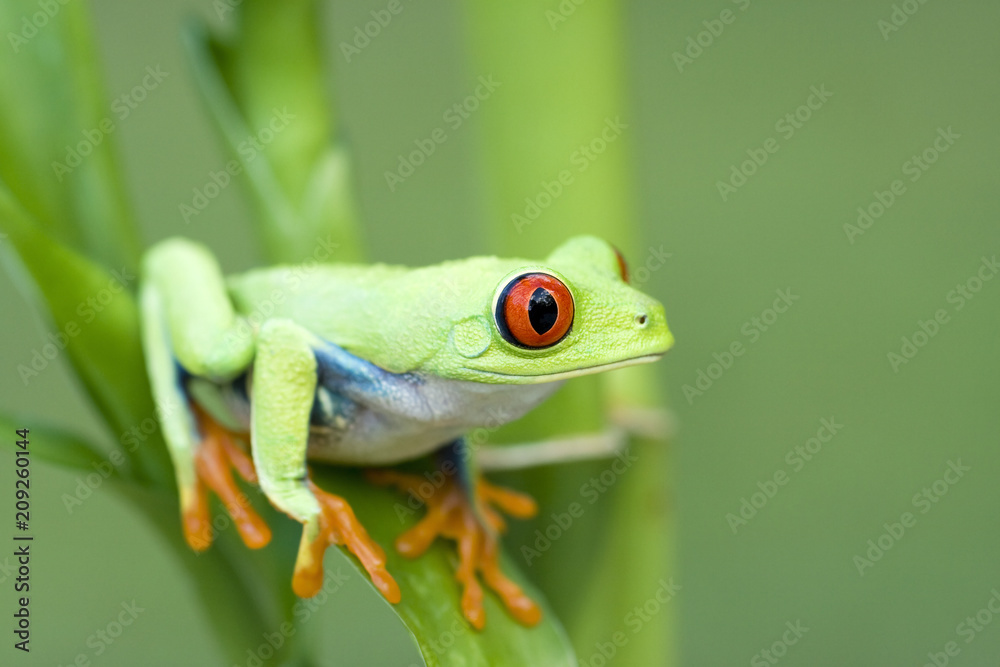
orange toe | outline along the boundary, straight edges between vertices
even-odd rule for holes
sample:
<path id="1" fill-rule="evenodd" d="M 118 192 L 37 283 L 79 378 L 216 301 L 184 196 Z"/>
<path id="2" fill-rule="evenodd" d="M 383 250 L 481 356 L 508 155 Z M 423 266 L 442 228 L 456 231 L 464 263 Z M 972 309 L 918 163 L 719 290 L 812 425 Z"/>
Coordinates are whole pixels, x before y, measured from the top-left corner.
<path id="1" fill-rule="evenodd" d="M 206 550 L 211 544 L 213 536 L 205 487 L 200 480 L 196 480 L 195 484 L 189 489 L 182 492 L 181 504 L 182 508 L 182 524 L 185 540 L 192 549 L 198 552 Z"/>
<path id="2" fill-rule="evenodd" d="M 518 518 L 532 517 L 537 511 L 537 504 L 529 496 L 493 485 L 481 479 L 477 485 L 479 513 L 472 507 L 462 486 L 452 478 L 446 478 L 443 484 L 429 489 L 427 480 L 418 476 L 387 470 L 371 470 L 367 476 L 374 483 L 394 486 L 405 492 L 416 495 L 427 505 L 427 515 L 396 539 L 396 548 L 405 557 L 416 558 L 425 552 L 438 536 L 456 541 L 460 561 L 455 574 L 462 588 L 461 605 L 464 615 L 473 627 L 481 630 L 485 625 L 485 612 L 483 608 L 483 590 L 478 577 L 496 593 L 512 616 L 523 625 L 534 626 L 541 620 L 541 609 L 518 585 L 503 575 L 499 565 L 498 533 L 504 529 L 504 522 L 494 506 Z"/>
<path id="3" fill-rule="evenodd" d="M 346 546 L 349 551 L 356 556 L 369 575 L 374 585 L 390 603 L 398 603 L 402 597 L 398 584 L 386 568 L 386 553 L 369 535 L 357 518 L 349 504 L 341 497 L 324 491 L 310 481 L 309 487 L 319 502 L 321 510 L 319 533 L 315 539 L 301 547 L 293 579 L 293 589 L 299 597 L 311 597 L 319 591 L 323 583 L 323 555 L 330 544 Z"/>
<path id="4" fill-rule="evenodd" d="M 226 508 L 246 546 L 253 549 L 262 548 L 270 542 L 272 535 L 268 525 L 253 508 L 249 498 L 241 491 L 230 471 L 235 468 L 240 476 L 248 482 L 256 482 L 257 478 L 252 461 L 247 453 L 234 442 L 232 434 L 199 408 L 194 407 L 203 436 L 195 454 L 195 469 L 198 478 L 191 493 L 192 500 L 184 509 L 185 536 L 192 547 L 199 551 L 207 548 L 211 543 L 213 535 L 208 513 L 206 487 L 215 493 Z"/>
<path id="5" fill-rule="evenodd" d="M 481 488 L 481 496 L 484 501 L 495 505 L 511 516 L 522 519 L 532 518 L 537 514 L 538 506 L 534 499 L 529 495 L 494 485 L 481 478 L 479 484 Z"/>

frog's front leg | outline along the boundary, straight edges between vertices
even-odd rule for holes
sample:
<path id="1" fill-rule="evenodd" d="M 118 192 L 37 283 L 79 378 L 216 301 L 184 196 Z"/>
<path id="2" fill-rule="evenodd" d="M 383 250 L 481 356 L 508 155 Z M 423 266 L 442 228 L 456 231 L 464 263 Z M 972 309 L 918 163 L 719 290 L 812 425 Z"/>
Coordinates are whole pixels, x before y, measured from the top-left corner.
<path id="1" fill-rule="evenodd" d="M 521 588 L 502 573 L 499 563 L 500 548 L 499 536 L 507 526 L 497 509 L 517 518 L 531 518 L 537 511 L 537 505 L 529 496 L 493 485 L 481 477 L 473 464 L 471 452 L 462 438 L 440 450 L 439 457 L 444 481 L 430 495 L 426 494 L 427 480 L 423 477 L 385 469 L 372 469 L 367 475 L 375 484 L 392 485 L 427 504 L 426 516 L 396 540 L 396 548 L 404 557 L 415 558 L 423 554 L 438 536 L 450 539 L 457 543 L 459 562 L 455 575 L 462 588 L 461 604 L 465 617 L 477 629 L 484 628 L 483 590 L 478 580 L 479 576 L 496 593 L 512 615 L 521 623 L 528 626 L 536 625 L 541 619 L 541 609 Z"/>
<path id="2" fill-rule="evenodd" d="M 279 318 L 267 321 L 259 331 L 252 383 L 251 416 L 251 435 L 253 456 L 262 490 L 276 507 L 304 525 L 293 578 L 293 590 L 301 597 L 310 597 L 318 592 L 323 582 L 323 555 L 330 544 L 343 544 L 358 558 L 376 586 L 390 602 L 399 602 L 400 589 L 385 567 L 385 552 L 369 536 L 344 498 L 320 490 L 308 477 L 306 458 L 311 412 L 317 385 L 317 364 L 314 348 L 318 343 L 309 332 L 289 320 Z"/>

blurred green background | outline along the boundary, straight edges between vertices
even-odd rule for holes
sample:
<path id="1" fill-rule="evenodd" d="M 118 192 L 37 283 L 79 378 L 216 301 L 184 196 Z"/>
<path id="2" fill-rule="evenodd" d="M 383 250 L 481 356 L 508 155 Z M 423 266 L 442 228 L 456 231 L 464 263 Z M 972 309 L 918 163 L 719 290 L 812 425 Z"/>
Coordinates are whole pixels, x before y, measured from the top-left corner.
<path id="1" fill-rule="evenodd" d="M 672 470 L 677 518 L 680 665 L 773 664 L 760 652 L 779 642 L 772 659 L 784 665 L 923 665 L 955 641 L 948 665 L 994 665 L 1000 652 L 1000 617 L 984 609 L 1000 583 L 1000 421 L 999 280 L 986 280 L 970 300 L 956 295 L 1000 249 L 1000 131 L 1000 6 L 992 2 L 845 2 L 834 4 L 721 0 L 691 3 L 627 3 L 629 90 L 626 139 L 609 150 L 625 151 L 634 162 L 636 199 L 645 247 L 672 253 L 644 287 L 665 302 L 678 345 L 659 366 L 680 426 Z M 349 64 L 339 49 L 384 1 L 333 3 L 327 22 L 328 50 L 345 127 L 357 158 L 360 199 L 371 255 L 382 261 L 422 264 L 486 251 L 485 216 L 475 114 L 410 178 L 390 193 L 383 173 L 441 122 L 442 111 L 468 94 L 469 69 L 460 3 L 412 3 Z M 102 665 L 223 664 L 180 569 L 134 511 L 100 491 L 69 515 L 59 497 L 75 487 L 76 476 L 36 463 L 34 643 L 28 659 L 4 645 L 2 664 L 71 664 L 79 653 Z M 183 21 L 194 13 L 222 26 L 212 2 L 125 3 L 92 2 L 108 92 L 112 99 L 139 83 L 147 66 L 160 66 L 170 74 L 115 130 L 146 243 L 180 232 L 211 244 L 228 270 L 246 269 L 257 250 L 244 230 L 248 210 L 240 187 L 228 188 L 188 226 L 177 209 L 228 160 L 196 93 L 178 36 Z M 99 436 L 98 424 L 62 367 L 51 367 L 25 386 L 16 371 L 45 341 L 45 330 L 6 277 L 0 295 L 6 327 L 0 357 L 2 409 L 51 414 L 70 427 Z M 391 615 L 353 576 L 309 624 L 343 665 L 407 665 L 418 658 L 401 628 L 384 638 Z M 133 599 L 146 611 L 99 656 L 92 636 Z M 894 369 L 890 359 L 941 308 L 949 318 L 910 360 Z M 893 203 L 861 234 L 844 231 L 899 179 Z M 844 426 L 807 461 L 795 452 L 816 435 L 824 418 Z M 718 186 L 755 154 L 762 164 L 724 199 Z M 925 171 L 913 163 L 947 129 L 957 136 Z M 857 562 L 880 539 L 892 547 L 862 573 Z M 907 511 L 916 517 L 899 540 L 882 536 Z M 778 289 L 797 297 L 785 313 L 769 313 Z M 969 470 L 952 485 L 938 481 L 958 461 Z M 809 629 L 792 645 L 781 647 L 788 624 Z M 744 498 L 761 506 L 736 524 Z M 813 88 L 830 95 L 806 111 Z M 539 22 L 559 5 L 539 2 Z M 552 34 L 573 30 L 572 14 Z M 566 72 L 587 87 L 587 71 Z M 650 255 L 629 258 L 637 269 Z M 926 487 L 937 501 L 919 500 Z M 742 355 L 725 357 L 735 342 Z"/>

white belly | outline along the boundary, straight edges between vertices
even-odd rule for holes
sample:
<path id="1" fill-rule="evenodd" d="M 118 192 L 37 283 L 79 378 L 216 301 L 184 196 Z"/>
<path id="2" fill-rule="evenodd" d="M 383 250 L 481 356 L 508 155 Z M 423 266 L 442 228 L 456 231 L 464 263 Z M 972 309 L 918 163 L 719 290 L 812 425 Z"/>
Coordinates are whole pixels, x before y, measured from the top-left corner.
<path id="1" fill-rule="evenodd" d="M 307 454 L 311 460 L 350 465 L 388 465 L 421 457 L 466 434 L 471 434 L 479 444 L 502 425 L 519 418 L 546 399 L 561 386 L 562 382 L 527 385 L 502 385 L 450 380 L 427 376 L 417 390 L 421 405 L 414 409 L 412 400 L 400 411 L 357 404 L 348 419 L 331 418 L 329 425 L 313 425 Z"/>

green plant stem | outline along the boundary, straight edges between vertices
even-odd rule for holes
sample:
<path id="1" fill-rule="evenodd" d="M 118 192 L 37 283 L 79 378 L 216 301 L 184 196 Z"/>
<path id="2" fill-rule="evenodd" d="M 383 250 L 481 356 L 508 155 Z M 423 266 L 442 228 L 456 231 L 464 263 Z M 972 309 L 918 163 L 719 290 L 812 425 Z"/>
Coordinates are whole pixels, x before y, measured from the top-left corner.
<path id="1" fill-rule="evenodd" d="M 555 8 L 524 0 L 499 3 L 471 0 L 465 4 L 473 68 L 469 76 L 491 75 L 501 87 L 482 107 L 485 174 L 490 184 L 489 215 L 498 253 L 537 256 L 554 248 L 569 234 L 591 233 L 611 241 L 628 256 L 636 256 L 638 237 L 632 205 L 629 145 L 633 131 L 625 93 L 624 39 L 621 2 L 589 4 L 564 17 Z M 671 525 L 668 518 L 667 446 L 662 440 L 630 439 L 630 449 L 642 463 L 618 480 L 571 530 L 567 530 L 528 570 L 563 617 L 580 658 L 585 661 L 598 643 L 621 631 L 627 611 L 651 598 L 669 570 Z M 505 434 L 511 440 L 596 430 L 607 425 L 599 416 L 613 407 L 662 407 L 662 397 L 652 368 L 633 368 L 611 374 L 611 378 L 574 380 L 552 400 Z M 608 468 L 608 462 L 589 462 L 513 475 L 524 488 L 540 492 L 540 504 L 558 513 L 580 499 L 580 485 Z M 632 636 L 618 658 L 625 664 L 672 664 L 671 607 L 648 628 Z M 544 529 L 551 520 L 543 510 L 544 518 L 525 531 L 515 531 L 509 544 L 534 544 L 534 529 Z M 527 200 L 538 202 L 542 193 L 552 202 L 529 217 Z M 602 151 L 582 152 L 596 140 Z M 561 181 L 561 190 L 554 194 L 551 185 Z"/>
<path id="2" fill-rule="evenodd" d="M 274 132 L 263 154 L 243 163 L 262 218 L 260 228 L 266 254 L 272 262 L 297 262 L 312 259 L 319 239 L 330 237 L 336 245 L 336 262 L 359 262 L 364 260 L 355 202 L 352 160 L 336 134 L 335 103 L 327 89 L 319 33 L 321 5 L 315 0 L 293 0 L 277 3 L 247 1 L 238 8 L 238 30 L 228 38 L 210 40 L 199 30 L 192 37 L 198 82 L 220 127 L 237 157 L 243 159 L 236 147 L 248 135 L 267 129 L 279 112 L 291 118 L 280 132 Z"/>
<path id="3" fill-rule="evenodd" d="M 64 5 L 31 40 L 0 58 L 0 79 L 3 83 L 3 93 L 0 97 L 0 180 L 47 233 L 110 269 L 119 269 L 123 264 L 135 270 L 139 254 L 139 244 L 116 154 L 117 139 L 97 64 L 97 53 L 90 28 L 88 4 L 75 2 Z M 22 32 L 22 21 L 39 11 L 38 3 L 31 0 L 6 0 L 0 4 L 0 33 L 8 37 Z M 86 136 L 100 136 L 96 143 Z"/>

